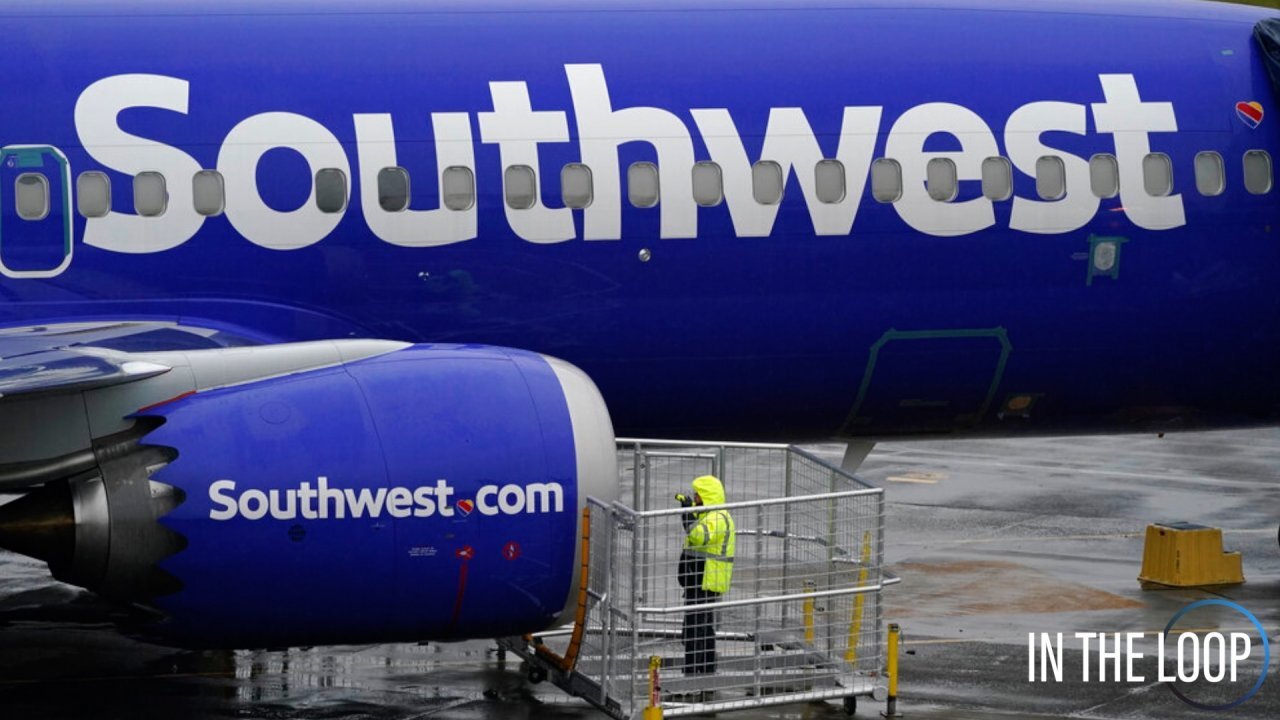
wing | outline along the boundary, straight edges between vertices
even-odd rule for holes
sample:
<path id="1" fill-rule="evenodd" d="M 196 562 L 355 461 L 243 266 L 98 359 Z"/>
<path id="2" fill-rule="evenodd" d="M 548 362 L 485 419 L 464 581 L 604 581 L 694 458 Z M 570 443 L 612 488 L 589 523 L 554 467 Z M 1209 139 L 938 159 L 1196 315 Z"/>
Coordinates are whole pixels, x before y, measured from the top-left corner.
<path id="1" fill-rule="evenodd" d="M 0 329 L 0 402 L 17 397 L 43 393 L 73 392 L 141 380 L 168 372 L 168 367 L 155 363 L 122 359 L 120 352 L 148 352 L 218 348 L 249 344 L 243 339 L 207 329 L 160 322 L 99 322 L 95 323 L 70 323 Z"/>
<path id="2" fill-rule="evenodd" d="M 68 473 L 93 464 L 92 436 L 85 422 L 83 401 L 74 394 L 144 380 L 169 373 L 172 367 L 163 361 L 142 359 L 132 354 L 234 347 L 253 343 L 217 331 L 167 322 L 105 321 L 38 325 L 0 329 L 0 493 L 18 492 L 46 481 L 55 469 Z"/>
<path id="3" fill-rule="evenodd" d="M 407 343 L 349 338 L 291 343 L 260 343 L 217 330 L 165 322 L 124 321 L 56 324 L 0 329 L 0 493 L 18 491 L 88 471 L 114 452 L 113 448 L 139 441 L 133 415 L 139 410 L 202 391 L 338 365 L 404 349 Z"/>

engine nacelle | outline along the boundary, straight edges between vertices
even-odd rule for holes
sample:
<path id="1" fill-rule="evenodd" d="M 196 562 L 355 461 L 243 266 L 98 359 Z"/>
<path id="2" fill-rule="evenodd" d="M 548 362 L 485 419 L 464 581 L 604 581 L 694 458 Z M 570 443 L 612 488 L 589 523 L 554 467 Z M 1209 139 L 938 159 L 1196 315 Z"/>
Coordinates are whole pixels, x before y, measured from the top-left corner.
<path id="1" fill-rule="evenodd" d="M 70 482 L 77 526 L 74 552 L 54 572 L 74 583 L 143 601 L 166 613 L 160 630 L 179 642 L 201 646 L 248 647 L 487 637 L 529 632 L 558 622 L 576 598 L 581 509 L 589 495 L 611 500 L 617 495 L 616 446 L 605 404 L 588 376 L 564 362 L 521 351 L 475 346 L 413 346 L 368 359 L 196 394 L 138 413 L 139 427 L 150 431 L 119 453 L 125 462 L 116 472 Z"/>

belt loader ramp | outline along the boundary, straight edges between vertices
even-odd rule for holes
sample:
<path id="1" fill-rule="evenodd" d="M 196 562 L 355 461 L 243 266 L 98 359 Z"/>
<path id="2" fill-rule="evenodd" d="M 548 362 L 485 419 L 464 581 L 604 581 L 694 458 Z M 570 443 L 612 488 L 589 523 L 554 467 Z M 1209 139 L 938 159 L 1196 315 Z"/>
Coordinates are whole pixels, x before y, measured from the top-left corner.
<path id="1" fill-rule="evenodd" d="M 618 719 L 641 718 L 646 708 L 661 705 L 663 715 L 672 717 L 819 700 L 841 700 L 851 712 L 859 696 L 885 697 L 887 686 L 881 591 L 899 579 L 884 571 L 884 491 L 794 446 L 619 440 L 619 466 L 627 503 L 606 504 L 593 498 L 586 509 L 578 614 L 572 627 L 523 638 L 506 638 L 499 644 L 527 660 L 533 679 L 546 678 Z M 688 493 L 692 478 L 710 473 L 722 479 L 729 502 L 717 507 L 731 512 L 737 529 L 732 586 L 727 594 L 690 601 L 677 578 L 685 531 L 680 518 L 688 512 L 673 501 L 675 493 Z M 712 627 L 696 630 L 705 619 Z"/>

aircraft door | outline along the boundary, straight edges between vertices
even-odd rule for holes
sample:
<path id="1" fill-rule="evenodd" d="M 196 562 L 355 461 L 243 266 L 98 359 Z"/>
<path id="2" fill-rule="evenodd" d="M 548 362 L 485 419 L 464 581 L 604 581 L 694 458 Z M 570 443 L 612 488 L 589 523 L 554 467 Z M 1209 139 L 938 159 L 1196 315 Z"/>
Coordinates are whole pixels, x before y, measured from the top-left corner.
<path id="1" fill-rule="evenodd" d="M 52 146 L 8 146 L 0 149 L 0 274 L 12 278 L 48 278 L 58 276 L 70 266 L 73 250 L 73 218 L 71 208 L 71 175 L 68 161 L 62 152 Z"/>
<path id="2" fill-rule="evenodd" d="M 888 331 L 871 349 L 859 393 L 841 434 L 848 436 L 860 435 L 860 428 L 873 426 L 888 434 L 924 434 L 953 432 L 977 425 L 986 417 L 1002 379 L 1012 347 L 1003 328 L 987 329 L 923 331 Z"/>

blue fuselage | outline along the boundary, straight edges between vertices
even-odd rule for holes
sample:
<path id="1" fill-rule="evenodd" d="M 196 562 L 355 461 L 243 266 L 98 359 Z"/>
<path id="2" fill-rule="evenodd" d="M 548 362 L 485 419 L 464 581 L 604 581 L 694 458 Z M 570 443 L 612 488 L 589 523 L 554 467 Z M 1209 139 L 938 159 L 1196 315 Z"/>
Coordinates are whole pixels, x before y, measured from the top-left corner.
<path id="1" fill-rule="evenodd" d="M 263 341 L 350 337 L 503 345 L 563 357 L 587 371 L 603 391 L 619 434 L 786 439 L 944 432 L 995 434 L 1086 432 L 1274 423 L 1280 413 L 1280 292 L 1280 193 L 1247 191 L 1242 160 L 1251 149 L 1280 154 L 1272 90 L 1251 34 L 1259 12 L 1207 3 L 973 3 L 951 7 L 843 2 L 678 2 L 424 3 L 42 3 L 31 9 L 6 9 L 0 55 L 0 145 L 55 148 L 67 160 L 65 172 L 47 155 L 53 211 L 40 221 L 20 219 L 10 198 L 23 158 L 0 179 L 0 255 L 11 275 L 0 279 L 0 323 L 16 325 L 91 318 L 177 319 Z M 59 214 L 86 170 L 111 178 L 111 215 Z M 688 162 L 715 161 L 723 174 L 725 201 L 713 208 L 693 205 Z M 396 217 L 379 206 L 377 171 L 402 166 L 412 179 L 409 211 Z M 225 213 L 205 218 L 192 207 L 192 174 L 216 168 L 225 182 Z M 169 205 L 159 218 L 134 215 L 134 176 L 146 171 L 165 176 Z M 503 199 L 505 167 L 533 166 L 540 190 L 535 208 L 512 211 Z M 451 165 L 475 172 L 474 209 L 441 209 L 440 176 Z M 628 168 L 640 161 L 662 168 L 661 203 L 648 209 L 629 202 Z M 593 170 L 593 199 L 585 211 L 563 207 L 560 168 L 579 161 Z M 787 175 L 781 204 L 764 206 L 752 194 L 750 162 L 776 160 Z M 312 178 L 324 168 L 343 170 L 350 202 L 342 213 L 320 211 Z M 949 158 L 958 170 L 959 192 L 950 203 L 929 198 L 923 179 L 933 158 Z M 877 158 L 897 159 L 904 177 L 901 200 L 878 203 L 868 176 Z M 985 199 L 979 167 L 993 155 L 1013 161 L 1012 198 Z M 814 160 L 840 159 L 848 194 L 829 204 L 813 191 Z M 1089 183 L 1088 160 L 1099 153 L 1118 157 L 1120 195 L 1099 199 Z M 1225 192 L 1205 196 L 1196 186 L 1195 157 L 1208 150 L 1224 158 Z M 1043 200 L 1036 166 L 1042 156 L 1061 160 L 1068 186 L 1061 200 Z M 1142 167 L 1149 152 L 1171 159 L 1173 192 L 1153 195 Z M 1240 104 L 1257 103 L 1262 119 L 1250 124 Z"/>

